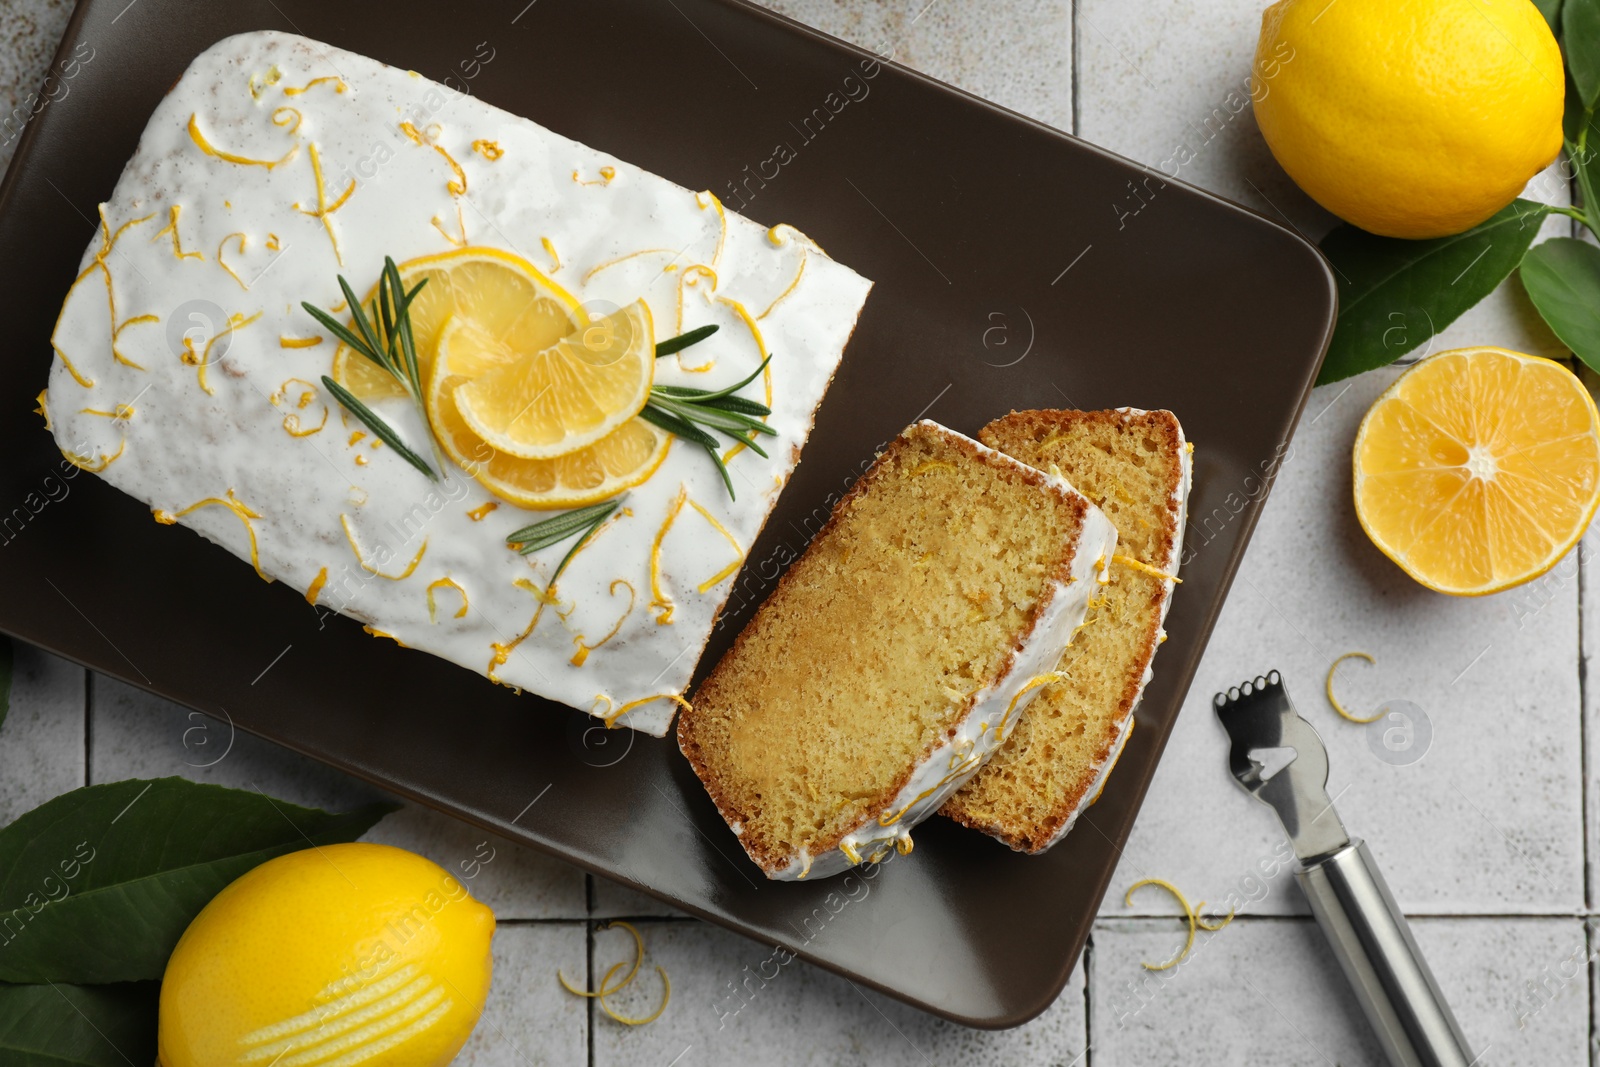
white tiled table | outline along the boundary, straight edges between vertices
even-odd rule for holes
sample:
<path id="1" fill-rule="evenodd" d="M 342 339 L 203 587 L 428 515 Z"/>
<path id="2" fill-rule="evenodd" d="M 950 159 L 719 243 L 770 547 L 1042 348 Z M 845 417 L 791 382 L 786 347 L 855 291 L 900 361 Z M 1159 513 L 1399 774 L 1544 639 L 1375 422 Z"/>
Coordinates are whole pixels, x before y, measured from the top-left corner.
<path id="1" fill-rule="evenodd" d="M 372 837 L 412 848 L 448 865 L 492 854 L 471 887 L 501 918 L 490 1007 L 459 1063 L 479 1065 L 900 1064 L 1378 1064 L 1379 1055 L 1289 877 L 1256 876 L 1282 836 L 1270 812 L 1246 800 L 1225 776 L 1224 740 L 1210 713 L 1208 695 L 1269 664 L 1282 669 L 1331 748 L 1331 789 L 1352 832 L 1368 838 L 1462 1022 L 1486 1064 L 1577 1064 L 1591 1058 L 1594 973 L 1574 966 L 1591 951 L 1596 847 L 1600 794 L 1590 777 L 1587 733 L 1600 709 L 1585 687 L 1584 666 L 1600 632 L 1600 611 L 1586 604 L 1589 568 L 1575 557 L 1533 587 L 1476 601 L 1455 600 L 1423 591 L 1378 554 L 1358 529 L 1349 498 L 1348 453 L 1360 415 L 1397 372 L 1385 370 L 1315 392 L 1198 675 L 1077 974 L 1055 1006 L 1033 1023 L 1005 1034 L 964 1031 L 795 962 L 732 1019 L 721 1019 L 716 1006 L 768 950 L 543 857 L 416 807 L 386 819 Z M 898 60 L 1153 166 L 1185 144 L 1195 156 L 1179 175 L 1318 236 L 1332 223 L 1272 163 L 1248 111 L 1228 106 L 1248 75 L 1262 0 L 774 0 L 776 9 L 867 46 L 892 43 Z M 169 774 L 250 787 L 303 803 L 342 807 L 372 797 L 368 786 L 242 735 L 226 758 L 206 769 L 222 743 L 179 708 L 22 647 L 11 713 L 0 738 L 0 822 L 82 783 Z M 674 984 L 672 1007 L 655 1025 L 627 1030 L 560 989 L 553 974 L 599 972 L 628 951 L 619 931 L 593 932 L 601 919 L 631 915 Z M 1354 649 L 1376 653 L 1377 665 L 1351 664 L 1342 680 L 1358 708 L 1401 697 L 1424 708 L 1434 732 L 1422 760 L 1400 767 L 1372 755 L 1366 730 L 1337 719 L 1318 693 L 1334 657 Z M 64 0 L 0 0 L 0 102 L 8 111 L 38 84 L 70 11 Z M 1183 941 L 1171 901 L 1148 889 L 1124 907 L 1120 890 L 1150 876 L 1173 880 L 1195 900 L 1242 894 L 1256 901 L 1226 930 L 1202 936 L 1182 967 L 1154 976 L 1139 961 L 1166 959 Z M 1563 352 L 1513 285 L 1450 327 L 1435 347 L 1489 342 L 1557 356 Z M 1544 200 L 1568 195 L 1550 173 L 1529 191 Z"/>

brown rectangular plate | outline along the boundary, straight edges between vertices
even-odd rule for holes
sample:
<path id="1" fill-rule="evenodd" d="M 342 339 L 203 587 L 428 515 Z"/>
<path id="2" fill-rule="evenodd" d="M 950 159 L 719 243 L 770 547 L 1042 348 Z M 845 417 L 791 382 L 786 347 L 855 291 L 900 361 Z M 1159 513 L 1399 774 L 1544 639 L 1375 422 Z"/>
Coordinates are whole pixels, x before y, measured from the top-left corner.
<path id="1" fill-rule="evenodd" d="M 861 66 L 870 55 L 738 0 L 537 0 L 457 0 L 448 20 L 417 0 L 329 4 L 322 0 L 82 0 L 69 27 L 45 106 L 29 127 L 0 194 L 0 286 L 12 311 L 0 375 L 0 629 L 259 734 L 391 790 L 510 836 L 962 1024 L 1012 1027 L 1043 1011 L 1061 990 L 1083 943 L 1265 496 L 1265 485 L 1307 397 L 1334 321 L 1334 283 L 1314 248 L 1261 217 L 902 68 Z M 32 407 L 49 371 L 51 325 L 105 200 L 158 100 L 198 52 L 229 33 L 268 28 L 297 32 L 421 72 L 695 189 L 709 188 L 756 220 L 793 223 L 876 284 L 800 467 L 750 557 L 700 670 L 708 670 L 781 569 L 881 444 L 921 414 L 968 433 L 1013 408 L 1134 406 L 1175 410 L 1198 447 L 1184 578 L 1136 731 L 1101 799 L 1058 848 L 1031 859 L 937 817 L 917 830 L 915 854 L 848 882 L 767 883 L 745 857 L 671 741 L 595 731 L 578 713 L 506 690 L 441 660 L 373 639 L 347 618 L 321 620 L 296 589 L 261 583 L 246 565 L 188 531 L 156 525 L 145 506 L 88 476 L 60 480 L 60 458 Z M 1150 201 L 1136 216 L 1118 215 L 1132 181 Z M 293 649 L 256 685 L 251 680 L 289 644 Z"/>

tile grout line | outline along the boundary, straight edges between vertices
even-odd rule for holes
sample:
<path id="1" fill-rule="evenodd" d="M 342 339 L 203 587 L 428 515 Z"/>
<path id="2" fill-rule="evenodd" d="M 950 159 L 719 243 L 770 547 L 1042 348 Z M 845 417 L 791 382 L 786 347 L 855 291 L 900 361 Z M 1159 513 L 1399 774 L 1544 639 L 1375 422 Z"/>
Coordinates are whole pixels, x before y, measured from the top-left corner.
<path id="1" fill-rule="evenodd" d="M 87 668 L 82 668 L 84 673 L 84 687 L 83 706 L 84 720 L 84 783 L 86 787 L 93 784 L 92 771 L 93 690 L 94 674 Z"/>
<path id="2" fill-rule="evenodd" d="M 1080 0 L 1071 0 L 1069 17 L 1070 47 L 1070 61 L 1071 71 L 1069 81 L 1071 96 L 1070 106 L 1071 122 L 1071 132 L 1074 137 L 1080 137 L 1081 120 L 1079 75 L 1080 65 L 1080 40 L 1078 18 Z"/>
<path id="3" fill-rule="evenodd" d="M 585 997 L 585 1003 L 587 1015 L 586 1057 L 587 1067 L 595 1067 L 596 1059 L 596 997 Z M 585 921 L 586 989 L 593 990 L 601 988 L 595 985 L 594 974 L 595 936 L 596 924 L 592 916 Z M 592 875 L 586 874 L 586 889 L 592 887 Z"/>
<path id="4" fill-rule="evenodd" d="M 1577 590 L 1577 665 L 1579 700 L 1580 758 L 1580 823 L 1582 838 L 1584 911 L 1592 913 L 1594 902 L 1590 850 L 1590 789 L 1589 782 L 1591 759 L 1587 722 L 1588 717 L 1587 662 L 1585 651 L 1585 595 L 1588 576 L 1583 541 L 1581 537 L 1576 547 L 1578 576 Z M 1584 922 L 1584 939 L 1589 961 L 1587 997 L 1588 1004 L 1587 1023 L 1588 1050 L 1591 1064 L 1596 1060 L 1596 989 L 1594 959 L 1594 929 L 1587 918 Z M 1577 220 L 1567 220 L 1570 236 L 1582 238 Z M 1569 179 L 1569 203 L 1575 199 L 1576 177 Z"/>
<path id="5" fill-rule="evenodd" d="M 1086 939 L 1080 961 L 1084 972 L 1084 1028 L 1083 1033 L 1085 1044 L 1082 1056 L 1083 1060 L 1083 1067 L 1092 1067 L 1093 1026 L 1091 981 L 1094 946 L 1093 927 Z"/>

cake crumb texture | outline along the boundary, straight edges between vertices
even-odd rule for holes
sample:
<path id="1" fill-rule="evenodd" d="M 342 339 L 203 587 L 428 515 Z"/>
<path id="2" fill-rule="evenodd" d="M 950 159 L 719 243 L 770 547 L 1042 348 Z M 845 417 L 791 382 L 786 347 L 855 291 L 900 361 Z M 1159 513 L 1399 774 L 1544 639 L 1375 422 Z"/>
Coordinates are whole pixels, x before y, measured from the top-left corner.
<path id="1" fill-rule="evenodd" d="M 919 765 L 963 721 L 980 690 L 995 683 L 1033 630 L 1037 610 L 1067 581 L 1088 502 L 1059 483 L 931 423 L 918 423 L 894 441 L 839 505 L 819 536 L 788 572 L 679 719 L 679 743 L 754 861 L 770 872 L 802 853 L 813 857 L 837 847 L 842 837 L 883 813 Z"/>

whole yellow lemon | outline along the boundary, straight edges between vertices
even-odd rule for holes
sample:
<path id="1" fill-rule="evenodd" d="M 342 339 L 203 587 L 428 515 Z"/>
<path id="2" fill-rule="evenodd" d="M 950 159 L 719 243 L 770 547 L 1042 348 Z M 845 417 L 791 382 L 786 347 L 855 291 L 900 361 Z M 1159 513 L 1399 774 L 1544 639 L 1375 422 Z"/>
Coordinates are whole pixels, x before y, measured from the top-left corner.
<path id="1" fill-rule="evenodd" d="M 256 867 L 223 889 L 192 921 L 169 959 L 159 997 L 159 1067 L 301 1067 L 314 1064 L 359 1063 L 364 1067 L 445 1067 L 466 1042 L 483 1008 L 491 978 L 490 944 L 495 923 L 492 911 L 472 898 L 460 881 L 431 861 L 401 849 L 377 844 L 357 843 L 324 846 L 281 856 Z"/>
<path id="2" fill-rule="evenodd" d="M 1326 209 L 1364 230 L 1391 237 L 1428 238 L 1456 233 L 1476 225 L 1510 202 L 1561 149 L 1564 78 L 1560 47 L 1531 0 L 1281 0 L 1266 10 L 1251 81 L 1257 121 L 1272 153 L 1297 184 Z"/>

